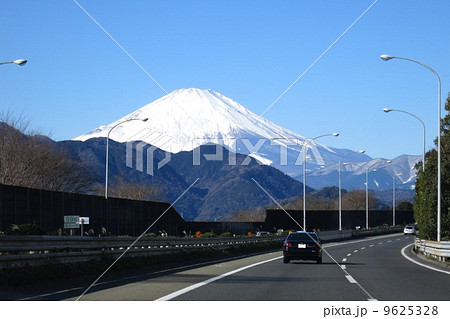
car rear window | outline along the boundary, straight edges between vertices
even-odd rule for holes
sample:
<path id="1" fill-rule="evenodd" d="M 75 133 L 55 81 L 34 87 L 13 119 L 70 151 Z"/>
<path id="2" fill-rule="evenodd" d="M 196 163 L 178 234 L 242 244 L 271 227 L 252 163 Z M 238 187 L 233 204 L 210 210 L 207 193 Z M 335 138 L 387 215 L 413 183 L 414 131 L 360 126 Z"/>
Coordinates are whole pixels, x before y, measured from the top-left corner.
<path id="1" fill-rule="evenodd" d="M 288 239 L 295 240 L 313 240 L 318 241 L 318 238 L 316 234 L 298 233 L 293 233 L 289 235 Z"/>

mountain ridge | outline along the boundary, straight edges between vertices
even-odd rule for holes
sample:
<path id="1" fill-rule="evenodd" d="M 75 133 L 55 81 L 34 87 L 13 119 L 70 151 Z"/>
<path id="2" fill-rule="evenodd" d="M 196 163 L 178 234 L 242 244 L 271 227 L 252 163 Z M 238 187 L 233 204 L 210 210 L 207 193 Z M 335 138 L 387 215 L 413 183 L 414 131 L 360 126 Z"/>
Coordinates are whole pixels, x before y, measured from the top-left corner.
<path id="1" fill-rule="evenodd" d="M 330 171 L 320 172 L 322 165 L 328 165 L 328 169 L 337 172 L 337 164 L 343 156 L 353 152 L 347 149 L 338 149 L 317 143 L 257 115 L 232 99 L 210 89 L 187 88 L 176 90 L 146 105 L 110 124 L 101 126 L 86 134 L 79 136 L 74 139 L 83 141 L 95 137 L 106 137 L 110 132 L 110 139 L 120 142 L 142 141 L 174 154 L 184 151 L 191 151 L 197 147 L 209 143 L 218 144 L 232 152 L 251 156 L 263 164 L 271 166 L 300 181 L 302 180 L 303 146 L 310 158 L 307 163 L 308 173 L 312 176 L 307 178 L 314 184 L 314 188 L 329 186 L 330 178 L 325 178 Z M 402 177 L 399 181 L 399 186 L 410 189 L 415 182 L 415 173 L 412 169 L 413 163 L 405 166 L 403 162 L 398 168 L 386 167 L 386 169 L 401 173 Z M 365 164 L 369 165 L 376 160 L 367 155 L 355 152 L 346 159 L 357 164 Z M 357 178 L 349 178 L 350 187 L 358 187 L 359 182 Z M 149 118 L 146 122 L 128 120 Z M 344 173 L 349 170 L 343 166 Z M 327 182 L 320 184 L 321 179 Z M 360 173 L 354 172 L 355 177 Z"/>
<path id="2" fill-rule="evenodd" d="M 198 152 L 200 159 L 199 164 L 193 165 L 194 151 L 185 151 L 175 154 L 171 154 L 171 161 L 158 169 L 158 164 L 167 154 L 163 151 L 156 149 L 153 156 L 154 174 L 150 175 L 137 169 L 135 160 L 131 168 L 126 161 L 127 143 L 121 143 L 110 140 L 109 163 L 109 182 L 110 190 L 119 178 L 132 182 L 142 183 L 160 189 L 165 200 L 172 203 L 198 178 L 194 186 L 174 204 L 174 208 L 187 220 L 199 220 L 208 221 L 229 219 L 236 211 L 273 203 L 271 199 L 252 179 L 256 180 L 267 192 L 277 200 L 295 196 L 302 192 L 302 184 L 275 168 L 259 163 L 253 158 L 247 163 L 243 164 L 248 155 L 236 154 L 236 165 L 229 165 L 228 160 L 229 155 L 226 149 L 222 150 L 225 159 L 207 160 L 208 155 L 212 154 L 222 146 L 210 145 L 200 146 Z M 104 166 L 106 142 L 104 138 L 93 138 L 84 142 L 78 141 L 70 141 L 58 142 L 68 149 L 72 157 L 81 161 L 84 165 L 92 169 L 97 177 L 96 181 L 100 188 L 104 187 Z M 143 146 L 144 151 L 152 146 L 147 144 Z M 147 159 L 144 158 L 143 166 L 147 167 Z M 306 187 L 307 192 L 314 191 L 310 187 Z"/>

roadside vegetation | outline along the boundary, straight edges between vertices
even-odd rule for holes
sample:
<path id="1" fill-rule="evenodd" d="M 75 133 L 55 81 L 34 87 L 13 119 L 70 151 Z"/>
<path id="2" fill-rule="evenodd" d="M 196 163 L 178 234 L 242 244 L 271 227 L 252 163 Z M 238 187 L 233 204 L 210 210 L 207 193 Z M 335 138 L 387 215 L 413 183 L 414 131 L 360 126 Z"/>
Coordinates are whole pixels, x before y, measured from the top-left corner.
<path id="1" fill-rule="evenodd" d="M 306 195 L 307 209 L 311 211 L 315 210 L 320 211 L 329 210 L 333 210 L 337 211 L 339 209 L 338 188 L 334 186 L 332 187 L 326 187 L 322 189 Z M 356 190 L 350 191 L 342 190 L 342 205 L 347 210 L 365 210 L 366 206 L 366 196 L 364 190 Z M 264 222 L 266 217 L 266 207 L 256 207 L 237 211 L 230 217 L 229 221 L 240 222 Z M 280 203 L 285 210 L 303 210 L 303 197 L 301 194 L 300 196 L 280 201 Z M 392 207 L 385 207 L 373 192 L 369 191 L 368 196 L 370 210 L 379 209 L 392 209 Z M 409 211 L 413 211 L 413 204 L 407 201 L 401 201 L 396 207 L 397 210 Z"/>
<path id="2" fill-rule="evenodd" d="M 432 149 L 425 154 L 425 171 L 423 171 L 421 162 L 417 163 L 418 175 L 416 183 L 416 193 L 414 203 L 414 217 L 418 224 L 420 237 L 423 239 L 436 240 L 437 236 L 437 171 L 438 154 L 437 149 Z M 446 114 L 441 121 L 441 240 L 450 240 L 450 145 L 450 114 Z M 450 112 L 450 93 L 445 105 L 445 111 Z M 437 138 L 434 143 L 437 145 Z"/>
<path id="3" fill-rule="evenodd" d="M 126 181 L 123 177 L 119 177 L 116 181 L 112 182 L 109 191 L 109 196 L 119 198 L 135 200 L 156 201 L 168 201 L 157 187 L 151 186 L 143 182 L 131 181 Z M 104 195 L 104 188 L 103 185 L 97 193 L 100 195 Z"/>
<path id="4" fill-rule="evenodd" d="M 92 178 L 80 164 L 70 158 L 66 150 L 59 147 L 49 138 L 36 131 L 29 128 L 29 122 L 20 116 L 14 117 L 9 113 L 4 114 L 0 114 L 0 184 L 35 188 L 55 191 L 84 192 L 88 191 L 92 184 Z"/>

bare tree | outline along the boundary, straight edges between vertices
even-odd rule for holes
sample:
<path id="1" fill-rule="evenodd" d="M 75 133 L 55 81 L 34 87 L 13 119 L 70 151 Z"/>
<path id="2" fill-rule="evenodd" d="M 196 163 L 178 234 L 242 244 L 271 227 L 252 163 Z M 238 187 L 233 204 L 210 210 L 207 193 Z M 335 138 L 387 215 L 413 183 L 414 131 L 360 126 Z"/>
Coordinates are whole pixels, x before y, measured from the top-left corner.
<path id="1" fill-rule="evenodd" d="M 29 123 L 21 116 L 14 118 L 8 113 L 0 117 L 0 183 L 10 185 L 21 186 L 49 190 L 79 192 L 88 191 L 91 184 L 92 184 L 91 177 L 83 167 L 78 163 L 71 159 L 64 150 L 57 148 L 55 143 L 49 138 L 29 130 Z"/>
<path id="2" fill-rule="evenodd" d="M 119 178 L 117 182 L 113 183 L 110 188 L 109 195 L 112 197 L 137 200 L 156 201 L 164 201 L 165 199 L 162 194 L 160 190 L 153 186 L 144 183 L 131 181 L 126 181 L 122 178 Z"/>
<path id="3" fill-rule="evenodd" d="M 228 221 L 239 222 L 264 222 L 265 220 L 266 215 L 266 211 L 264 207 L 255 207 L 257 208 L 253 208 L 241 210 L 236 211 L 230 218 Z"/>
<path id="4" fill-rule="evenodd" d="M 345 194 L 342 198 L 342 205 L 343 209 L 348 210 L 364 210 L 366 207 L 366 194 L 364 190 L 354 190 Z M 379 201 L 372 192 L 369 192 L 369 209 L 373 209 L 377 207 L 379 203 Z"/>
<path id="5" fill-rule="evenodd" d="M 312 196 L 306 195 L 306 210 L 334 210 L 338 208 L 338 203 L 336 199 L 330 198 L 319 198 Z M 289 203 L 284 206 L 285 209 L 303 210 L 303 197 L 299 197 L 290 203 Z"/>

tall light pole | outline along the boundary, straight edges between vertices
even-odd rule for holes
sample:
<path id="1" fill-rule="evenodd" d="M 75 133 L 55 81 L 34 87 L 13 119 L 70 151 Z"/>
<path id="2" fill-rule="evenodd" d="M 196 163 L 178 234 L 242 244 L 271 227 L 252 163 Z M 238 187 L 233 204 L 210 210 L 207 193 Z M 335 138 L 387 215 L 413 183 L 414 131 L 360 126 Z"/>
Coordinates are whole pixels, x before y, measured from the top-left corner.
<path id="1" fill-rule="evenodd" d="M 357 151 L 351 152 L 341 157 L 340 161 L 339 162 L 339 230 L 343 229 L 342 228 L 342 197 L 341 190 L 342 192 L 341 181 L 341 170 L 342 160 L 346 157 L 356 153 L 362 153 L 366 152 L 363 150 L 359 150 L 361 151 Z"/>
<path id="2" fill-rule="evenodd" d="M 307 147 L 308 143 L 322 137 L 329 136 L 335 136 L 335 137 L 339 136 L 339 133 L 329 133 L 331 134 L 327 134 L 321 135 L 311 139 L 305 139 L 302 149 L 303 155 L 303 230 L 306 231 L 306 163 L 307 159 L 306 158 L 306 154 L 308 149 Z"/>
<path id="3" fill-rule="evenodd" d="M 368 221 L 369 219 L 369 207 L 368 188 L 368 183 L 369 185 L 368 175 L 370 168 L 377 164 L 377 163 L 381 161 L 379 160 L 375 162 L 368 167 L 366 169 L 366 184 L 365 182 L 366 190 L 366 229 L 370 228 L 369 227 Z M 387 163 L 391 163 L 392 161 L 389 160 L 385 162 Z"/>
<path id="4" fill-rule="evenodd" d="M 438 152 L 438 165 L 437 170 L 438 170 L 437 193 L 437 241 L 439 242 L 441 238 L 441 177 L 441 81 L 439 76 L 436 71 L 427 65 L 419 61 L 410 58 L 394 56 L 390 55 L 381 55 L 380 58 L 385 61 L 388 61 L 392 59 L 400 59 L 405 60 L 416 63 L 426 68 L 432 72 L 436 77 L 438 81 L 438 146 L 437 144 Z"/>
<path id="5" fill-rule="evenodd" d="M 135 120 L 140 120 L 144 122 L 148 120 L 148 118 L 141 119 L 135 118 L 131 118 L 118 123 L 112 127 L 109 131 L 107 135 L 106 153 L 105 176 L 105 199 L 109 198 L 108 197 L 108 175 L 109 155 L 109 137 L 112 130 L 121 124 L 123 124 L 123 123 Z"/>
<path id="6" fill-rule="evenodd" d="M 15 64 L 21 66 L 25 65 L 27 62 L 27 60 L 23 59 L 16 59 L 18 60 L 4 62 L 0 62 L 0 65 L 7 64 Z"/>
<path id="7" fill-rule="evenodd" d="M 393 183 L 393 195 L 392 200 L 393 210 L 393 215 L 392 217 L 393 221 L 392 223 L 394 227 L 395 225 L 396 205 L 395 193 L 396 181 L 396 177 L 401 175 L 394 172 L 394 174 L 390 174 L 389 172 L 383 170 L 379 170 L 375 169 L 374 171 L 384 173 L 392 177 Z"/>
<path id="8" fill-rule="evenodd" d="M 409 112 L 402 110 L 386 108 L 383 108 L 383 110 L 386 114 L 387 113 L 394 111 L 397 112 L 401 112 L 409 115 L 415 118 L 420 121 L 423 127 L 423 167 L 423 171 L 425 171 L 425 148 L 426 132 L 426 128 L 424 122 L 417 116 Z"/>

